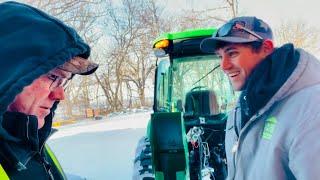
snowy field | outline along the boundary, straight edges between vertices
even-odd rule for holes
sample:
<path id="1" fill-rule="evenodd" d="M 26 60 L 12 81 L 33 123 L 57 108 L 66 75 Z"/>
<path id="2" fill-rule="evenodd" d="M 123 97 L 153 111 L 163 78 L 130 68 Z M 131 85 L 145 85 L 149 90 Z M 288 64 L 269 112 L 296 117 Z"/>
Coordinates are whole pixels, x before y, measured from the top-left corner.
<path id="1" fill-rule="evenodd" d="M 125 115 L 119 115 L 99 120 L 90 120 L 71 125 L 60 127 L 58 132 L 52 135 L 49 140 L 48 143 L 56 155 L 66 173 L 69 174 L 76 175 L 89 180 L 130 180 L 132 176 L 132 169 L 135 150 L 138 141 L 146 132 L 146 128 L 151 112 L 144 112 Z M 69 179 L 76 179 L 75 177 Z"/>

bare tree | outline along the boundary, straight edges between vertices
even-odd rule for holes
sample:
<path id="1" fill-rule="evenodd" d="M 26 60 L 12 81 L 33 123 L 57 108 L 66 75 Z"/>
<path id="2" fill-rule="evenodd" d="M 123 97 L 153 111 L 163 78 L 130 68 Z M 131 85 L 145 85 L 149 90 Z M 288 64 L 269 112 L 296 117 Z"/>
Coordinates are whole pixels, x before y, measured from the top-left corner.
<path id="1" fill-rule="evenodd" d="M 225 0 L 228 5 L 229 8 L 231 12 L 233 18 L 237 16 L 238 14 L 238 0 Z"/>
<path id="2" fill-rule="evenodd" d="M 319 53 L 319 35 L 320 31 L 316 28 L 308 25 L 308 24 L 300 22 L 286 21 L 288 22 L 282 22 L 282 23 L 275 31 L 275 36 L 277 44 L 280 45 L 287 43 L 292 43 L 297 47 L 303 48 L 314 53 Z"/>
<path id="3" fill-rule="evenodd" d="M 170 27 L 165 23 L 165 19 L 161 18 L 161 15 L 164 9 L 154 0 L 149 0 L 140 5 L 139 11 L 137 12 L 139 25 L 138 26 L 138 36 L 134 41 L 134 45 L 132 46 L 131 55 L 126 64 L 125 79 L 129 82 L 133 83 L 134 87 L 133 90 L 135 90 L 138 95 L 140 101 L 140 105 L 145 107 L 146 103 L 145 98 L 145 93 L 148 80 L 149 79 L 153 78 L 153 72 L 155 67 L 155 63 L 152 53 L 152 43 L 156 36 L 162 31 Z"/>
<path id="4" fill-rule="evenodd" d="M 95 75 L 95 80 L 89 77 L 85 78 L 76 78 L 67 92 L 69 98 L 64 103 L 68 113 L 72 114 L 73 105 L 77 105 L 81 108 L 86 108 L 98 104 L 101 98 L 106 101 L 107 111 L 118 111 L 126 107 L 131 107 L 135 105 L 146 106 L 146 91 L 151 87 L 150 83 L 153 79 L 155 63 L 155 59 L 152 54 L 152 41 L 163 32 L 178 31 L 188 28 L 207 27 L 215 25 L 224 21 L 228 17 L 237 15 L 237 0 L 222 0 L 218 3 L 215 2 L 212 7 L 202 10 L 189 9 L 173 14 L 165 10 L 165 6 L 161 6 L 157 0 L 122 0 L 117 2 L 110 0 L 105 1 L 101 0 L 68 0 L 64 1 L 56 0 L 25 0 L 25 1 L 38 7 L 57 17 L 75 28 L 92 48 L 92 54 L 90 58 L 100 63 L 100 67 Z M 98 93 L 103 92 L 103 99 Z"/>
<path id="5" fill-rule="evenodd" d="M 87 42 L 93 47 L 95 41 L 102 35 L 98 32 L 93 28 L 97 25 L 96 21 L 101 17 L 105 16 L 104 10 L 100 8 L 100 4 L 104 1 L 100 0 L 67 0 L 63 1 L 59 0 L 25 0 L 26 3 L 33 5 L 43 10 L 56 17 L 75 28 L 78 32 L 85 40 Z"/>
<path id="6" fill-rule="evenodd" d="M 173 17 L 174 20 L 173 23 L 179 26 L 175 26 L 174 30 L 178 30 L 178 31 L 190 28 L 197 28 L 210 27 L 220 25 L 220 24 L 225 22 L 231 18 L 236 17 L 238 14 L 238 1 L 236 0 L 222 0 L 218 1 L 212 1 L 212 7 L 210 7 L 202 9 L 195 9 L 192 7 L 189 9 L 182 10 L 182 12 L 177 16 Z"/>
<path id="7" fill-rule="evenodd" d="M 107 7 L 108 18 L 105 19 L 105 24 L 108 28 L 108 40 L 109 44 L 107 52 L 103 62 L 107 67 L 102 74 L 97 75 L 96 77 L 107 98 L 108 103 L 111 107 L 110 110 L 118 110 L 126 106 L 132 106 L 134 97 L 136 94 L 140 101 L 140 105 L 145 105 L 145 91 L 147 79 L 150 79 L 153 72 L 155 62 L 149 60 L 152 52 L 152 41 L 159 33 L 160 25 L 160 9 L 155 1 L 131 0 L 123 0 L 121 6 L 117 6 L 109 0 Z"/>

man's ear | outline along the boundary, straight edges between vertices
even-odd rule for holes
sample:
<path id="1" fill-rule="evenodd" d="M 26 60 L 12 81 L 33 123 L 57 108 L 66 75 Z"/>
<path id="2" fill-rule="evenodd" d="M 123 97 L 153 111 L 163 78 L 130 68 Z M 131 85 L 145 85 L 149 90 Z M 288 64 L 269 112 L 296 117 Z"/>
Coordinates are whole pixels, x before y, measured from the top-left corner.
<path id="1" fill-rule="evenodd" d="M 272 40 L 268 39 L 264 40 L 262 45 L 264 53 L 266 53 L 266 55 L 268 55 L 272 53 L 274 49 L 274 44 Z"/>

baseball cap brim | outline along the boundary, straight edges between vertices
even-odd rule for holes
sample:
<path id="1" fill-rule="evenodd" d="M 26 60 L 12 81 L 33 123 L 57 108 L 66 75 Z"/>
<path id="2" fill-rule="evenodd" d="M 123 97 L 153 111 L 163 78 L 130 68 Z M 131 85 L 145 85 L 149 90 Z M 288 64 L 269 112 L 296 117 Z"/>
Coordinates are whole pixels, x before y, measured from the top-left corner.
<path id="1" fill-rule="evenodd" d="M 99 65 L 89 60 L 79 57 L 75 57 L 68 61 L 66 62 L 62 65 L 57 68 L 70 72 L 74 74 L 85 75 L 89 75 L 95 72 L 97 69 Z"/>
<path id="2" fill-rule="evenodd" d="M 215 53 L 216 49 L 218 48 L 218 44 L 221 42 L 232 43 L 247 43 L 257 41 L 255 40 L 239 37 L 234 37 L 231 36 L 227 37 L 213 37 L 207 38 L 203 40 L 202 41 L 200 45 L 201 52 L 202 51 L 206 53 Z"/>

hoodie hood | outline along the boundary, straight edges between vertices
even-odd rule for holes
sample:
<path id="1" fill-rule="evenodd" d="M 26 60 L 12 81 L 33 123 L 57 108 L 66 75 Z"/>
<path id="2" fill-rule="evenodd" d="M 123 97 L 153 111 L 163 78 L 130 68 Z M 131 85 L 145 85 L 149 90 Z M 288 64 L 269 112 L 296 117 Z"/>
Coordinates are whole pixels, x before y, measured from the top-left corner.
<path id="1" fill-rule="evenodd" d="M 315 86 L 320 84 L 320 70 L 319 72 L 320 66 L 320 61 L 315 57 L 302 49 L 298 48 L 299 49 L 295 49 L 298 51 L 300 55 L 299 61 L 296 67 L 292 73 L 282 86 L 280 88 L 272 97 L 263 108 L 259 110 L 256 116 L 259 114 L 261 115 L 265 112 L 272 106 L 276 103 L 298 92 L 303 89 L 310 87 Z"/>
<path id="2" fill-rule="evenodd" d="M 264 106 L 286 81 L 294 71 L 299 61 L 300 55 L 298 51 L 296 50 L 292 44 L 286 44 L 281 47 L 275 49 L 273 53 L 272 53 L 264 59 L 262 61 L 253 71 L 249 77 L 246 82 L 245 87 L 240 96 L 240 102 L 242 113 L 242 117 L 243 125 L 260 109 Z"/>
<path id="3" fill-rule="evenodd" d="M 67 26 L 56 18 L 52 17 L 37 9 L 27 5 L 15 2 L 0 3 L 0 44 L 2 44 L 0 51 L 0 70 L 1 74 L 0 79 L 0 138 L 6 140 L 19 141 L 11 135 L 2 127 L 3 115 L 6 111 L 9 104 L 14 100 L 15 96 L 21 92 L 23 88 L 31 83 L 40 76 L 61 65 L 68 61 L 74 57 L 79 56 L 83 58 L 88 58 L 90 54 L 90 48 L 80 37 L 75 30 Z"/>

